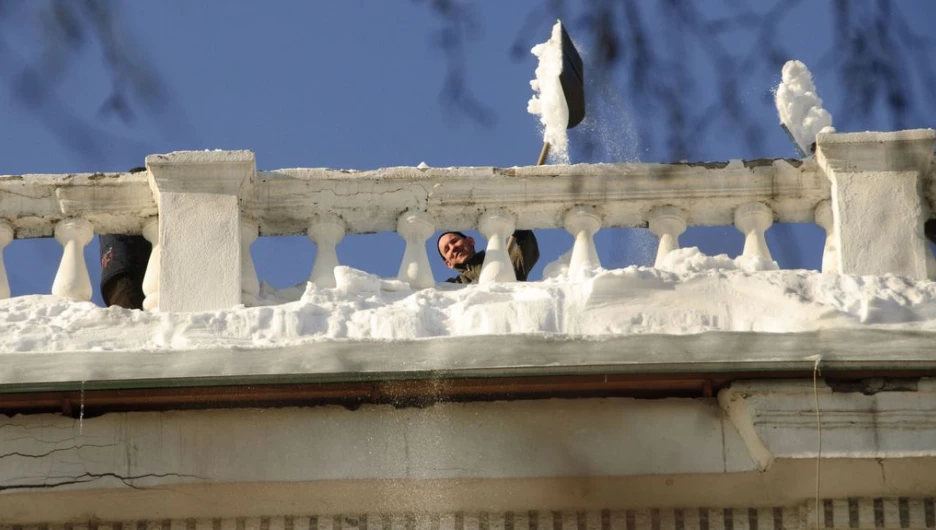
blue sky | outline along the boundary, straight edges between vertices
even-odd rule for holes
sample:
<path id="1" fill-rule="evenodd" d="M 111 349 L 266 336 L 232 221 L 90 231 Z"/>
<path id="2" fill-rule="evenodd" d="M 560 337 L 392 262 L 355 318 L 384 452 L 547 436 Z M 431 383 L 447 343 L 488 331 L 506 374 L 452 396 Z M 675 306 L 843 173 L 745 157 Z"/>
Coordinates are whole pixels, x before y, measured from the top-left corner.
<path id="1" fill-rule="evenodd" d="M 424 1 L 397 0 L 341 2 L 203 0 L 198 2 L 118 2 L 128 26 L 125 36 L 160 76 L 170 92 L 171 106 L 153 115 L 141 111 L 131 126 L 96 114 L 110 88 L 98 52 L 94 48 L 79 56 L 56 94 L 69 111 L 90 121 L 111 140 L 106 155 L 92 156 L 64 146 L 34 113 L 20 107 L 5 85 L 0 85 L 3 125 L 0 129 L 0 174 L 120 171 L 142 165 L 145 154 L 194 149 L 250 149 L 256 153 L 258 168 L 321 167 L 365 169 L 425 163 L 435 166 L 513 166 L 534 164 L 542 142 L 535 117 L 525 113 L 536 57 L 525 54 L 517 60 L 509 54 L 516 36 L 540 1 L 472 2 L 480 31 L 465 43 L 465 76 L 475 98 L 490 109 L 496 121 L 485 127 L 443 104 L 439 97 L 448 63 L 436 44 L 441 23 Z M 793 156 L 793 149 L 778 125 L 769 94 L 779 81 L 779 71 L 761 71 L 739 82 L 736 96 L 763 128 L 763 152 L 751 153 L 726 121 L 694 139 L 694 158 L 708 160 Z M 619 158 L 666 162 L 669 155 L 659 138 L 663 129 L 662 110 L 637 106 L 629 95 L 627 80 L 618 72 L 618 89 L 588 112 L 603 121 L 607 153 L 601 161 Z M 807 2 L 782 20 L 778 33 L 787 53 L 813 67 L 820 93 L 835 117 L 843 89 L 831 69 L 815 68 L 830 45 L 830 2 Z M 52 239 L 16 241 L 4 252 L 13 295 L 49 292 L 61 252 L 59 244 Z M 253 250 L 260 279 L 281 287 L 303 281 L 309 275 L 315 246 L 304 237 L 260 239 Z M 349 237 L 338 247 L 341 262 L 384 276 L 395 276 L 404 242 L 393 233 Z M 783 267 L 819 267 L 823 234 L 817 226 L 777 226 L 767 233 L 775 257 Z M 655 248 L 645 230 L 601 230 L 596 240 L 605 266 L 650 265 Z M 681 238 L 683 246 L 699 245 L 708 253 L 740 254 L 744 240 L 733 227 L 693 228 Z M 694 83 L 683 95 L 698 109 L 712 102 L 711 71 L 700 57 L 699 67 L 683 74 Z M 543 258 L 532 276 L 538 278 L 542 265 L 568 249 L 573 239 L 561 231 L 540 231 Z M 936 18 L 936 1 L 910 0 L 899 4 L 917 30 Z M 24 23 L 20 32 L 7 37 L 23 58 L 35 56 L 37 38 Z M 750 31 L 725 37 L 725 48 L 735 55 L 758 53 Z M 570 18 L 565 20 L 574 39 L 584 41 L 578 2 L 568 2 Z M 935 104 L 911 117 L 907 127 L 936 127 Z M 848 130 L 889 130 L 887 118 L 879 113 L 866 123 L 854 124 Z M 86 251 L 94 284 L 99 273 L 96 240 Z M 546 16 L 534 30 L 531 44 L 548 38 L 550 20 Z M 729 15 L 733 2 L 712 1 L 705 6 Z M 448 276 L 442 264 L 433 258 L 437 280 Z M 591 162 L 578 154 L 573 133 L 572 162 Z M 374 263 L 373 249 L 380 249 L 387 259 Z M 586 64 L 591 51 L 582 43 Z M 700 54 L 695 46 L 686 53 Z M 650 17 L 651 28 L 660 22 Z"/>

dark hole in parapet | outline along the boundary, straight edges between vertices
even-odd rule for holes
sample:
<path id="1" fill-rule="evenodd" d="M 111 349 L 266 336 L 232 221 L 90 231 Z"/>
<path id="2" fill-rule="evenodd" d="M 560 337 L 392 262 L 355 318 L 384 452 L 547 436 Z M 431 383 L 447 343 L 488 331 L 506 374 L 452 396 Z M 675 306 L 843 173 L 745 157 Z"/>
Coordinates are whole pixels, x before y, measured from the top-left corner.
<path id="1" fill-rule="evenodd" d="M 764 158 L 759 159 L 749 160 L 744 161 L 745 168 L 750 168 L 772 166 L 776 159 Z M 792 166 L 797 168 L 803 165 L 803 160 L 794 158 L 783 158 L 783 160 L 790 164 Z"/>
<path id="2" fill-rule="evenodd" d="M 924 224 L 924 234 L 927 239 L 932 243 L 936 244 L 936 219 L 928 219 Z"/>
<path id="3" fill-rule="evenodd" d="M 691 167 L 702 167 L 708 169 L 722 169 L 728 166 L 731 161 L 718 161 L 714 162 L 674 162 L 669 165 L 679 165 Z M 744 167 L 749 169 L 759 167 L 765 167 L 772 166 L 777 159 L 771 158 L 760 158 L 762 159 L 744 160 L 743 163 Z M 784 160 L 794 167 L 799 167 L 803 164 L 803 160 L 792 158 L 784 158 Z"/>
<path id="4" fill-rule="evenodd" d="M 865 395 L 873 395 L 880 392 L 917 392 L 920 378 L 872 378 L 856 380 L 827 380 L 826 384 L 831 388 L 833 392 L 850 393 L 859 392 Z"/>

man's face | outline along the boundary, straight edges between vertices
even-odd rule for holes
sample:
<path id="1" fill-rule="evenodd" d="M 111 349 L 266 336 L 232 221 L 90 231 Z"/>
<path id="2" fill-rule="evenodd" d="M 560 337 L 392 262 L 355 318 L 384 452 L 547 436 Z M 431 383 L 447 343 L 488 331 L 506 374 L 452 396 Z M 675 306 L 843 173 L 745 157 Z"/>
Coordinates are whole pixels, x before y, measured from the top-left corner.
<path id="1" fill-rule="evenodd" d="M 458 265 L 463 264 L 475 254 L 473 237 L 462 237 L 457 234 L 445 234 L 439 241 L 439 252 L 443 256 L 446 265 L 450 268 L 454 268 Z"/>

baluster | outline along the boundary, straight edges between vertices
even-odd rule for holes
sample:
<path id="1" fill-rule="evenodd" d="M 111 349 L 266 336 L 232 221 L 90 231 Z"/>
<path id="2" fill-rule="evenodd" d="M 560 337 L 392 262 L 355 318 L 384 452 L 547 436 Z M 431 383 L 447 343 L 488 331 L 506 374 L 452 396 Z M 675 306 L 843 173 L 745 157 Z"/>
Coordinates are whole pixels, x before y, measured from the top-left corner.
<path id="1" fill-rule="evenodd" d="M 814 215 L 816 223 L 825 230 L 826 235 L 822 259 L 821 272 L 826 273 L 834 273 L 838 271 L 838 259 L 834 236 L 834 223 L 830 200 L 824 200 L 819 203 L 815 209 Z"/>
<path id="2" fill-rule="evenodd" d="M 927 275 L 928 279 L 932 280 L 936 280 L 936 257 L 934 257 L 933 253 L 930 249 L 929 243 L 927 239 L 924 239 L 924 244 L 926 251 L 926 259 Z"/>
<path id="3" fill-rule="evenodd" d="M 242 295 L 242 303 L 249 305 L 254 305 L 259 295 L 260 287 L 256 271 L 250 250 L 251 246 L 259 236 L 259 227 L 256 221 L 246 219 L 241 221 L 241 273 Z"/>
<path id="4" fill-rule="evenodd" d="M 736 228 L 745 235 L 745 241 L 743 253 L 743 257 L 763 259 L 769 261 L 773 260 L 765 239 L 765 232 L 773 223 L 773 212 L 769 207 L 759 202 L 743 204 L 735 210 L 734 218 Z"/>
<path id="5" fill-rule="evenodd" d="M 681 209 L 674 206 L 662 206 L 652 210 L 649 215 L 649 230 L 660 239 L 654 267 L 659 268 L 666 257 L 669 253 L 680 248 L 679 237 L 686 229 L 686 213 Z"/>
<path id="6" fill-rule="evenodd" d="M 93 228 L 89 221 L 77 218 L 68 218 L 60 221 L 55 225 L 54 234 L 55 238 L 63 247 L 63 256 L 52 286 L 52 294 L 63 298 L 80 301 L 90 301 L 92 294 L 92 289 L 89 275 L 82 250 L 91 240 L 93 236 Z"/>
<path id="7" fill-rule="evenodd" d="M 4 248 L 13 240 L 14 232 L 11 225 L 6 220 L 0 220 L 0 300 L 9 298 L 11 293 L 8 278 L 5 267 L 3 256 Z"/>
<path id="8" fill-rule="evenodd" d="M 333 215 L 326 215 L 318 217 L 310 223 L 307 234 L 310 239 L 316 244 L 316 256 L 309 280 L 319 287 L 336 287 L 336 281 L 333 270 L 339 265 L 336 249 L 337 245 L 344 236 L 346 232 L 345 224 L 340 217 Z"/>
<path id="9" fill-rule="evenodd" d="M 569 277 L 574 278 L 580 278 L 587 272 L 601 266 L 594 242 L 594 235 L 601 227 L 601 219 L 595 212 L 594 208 L 586 207 L 574 207 L 564 215 L 564 228 L 575 237 L 569 268 Z"/>
<path id="10" fill-rule="evenodd" d="M 398 275 L 400 281 L 408 282 L 414 288 L 420 289 L 434 286 L 435 282 L 425 245 L 426 240 L 432 235 L 435 230 L 431 217 L 424 212 L 410 211 L 404 213 L 398 218 L 397 232 L 406 242 L 405 249 Z"/>
<path id="11" fill-rule="evenodd" d="M 161 254 L 161 245 L 159 239 L 159 229 L 158 217 L 151 217 L 144 224 L 142 228 L 142 234 L 152 247 L 143 280 L 142 289 L 145 296 L 143 306 L 144 310 L 151 310 L 158 309 L 159 303 L 160 266 Z"/>
<path id="12" fill-rule="evenodd" d="M 486 212 L 480 216 L 478 223 L 479 231 L 489 240 L 479 278 L 479 284 L 484 284 L 496 282 L 516 282 L 516 274 L 509 258 L 505 240 L 515 229 L 515 222 L 512 216 L 507 211 L 495 210 Z"/>

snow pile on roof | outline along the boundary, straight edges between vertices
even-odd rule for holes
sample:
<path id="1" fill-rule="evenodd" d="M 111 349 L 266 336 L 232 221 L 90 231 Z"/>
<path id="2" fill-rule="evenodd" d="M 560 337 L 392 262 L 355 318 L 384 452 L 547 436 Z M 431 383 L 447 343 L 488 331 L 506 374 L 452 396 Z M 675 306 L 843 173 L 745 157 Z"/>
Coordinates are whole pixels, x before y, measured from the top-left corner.
<path id="1" fill-rule="evenodd" d="M 913 281 L 902 277 L 829 275 L 803 270 L 774 270 L 774 262 L 757 262 L 720 256 L 709 257 L 692 248 L 673 251 L 660 269 L 641 267 L 596 271 L 584 280 L 573 281 L 563 275 L 537 282 L 472 285 L 439 284 L 436 288 L 413 290 L 397 280 L 386 280 L 349 267 L 336 268 L 337 288 L 323 289 L 310 284 L 277 291 L 264 285 L 260 299 L 265 306 L 198 313 L 150 313 L 64 301 L 51 296 L 26 296 L 0 301 L 0 352 L 107 351 L 157 351 L 220 348 L 263 348 L 350 339 L 388 341 L 437 337 L 510 334 L 526 334 L 597 339 L 628 334 L 690 334 L 713 330 L 738 331 L 791 332 L 871 326 L 936 331 L 936 283 Z"/>
<path id="2" fill-rule="evenodd" d="M 803 62 L 795 60 L 786 62 L 782 70 L 782 80 L 776 91 L 775 102 L 781 123 L 785 126 L 802 153 L 806 155 L 811 154 L 811 147 L 818 133 L 823 132 L 834 132 L 832 125 L 832 116 L 822 106 L 822 101 L 819 97 L 810 72 Z"/>
<path id="3" fill-rule="evenodd" d="M 552 156 L 560 163 L 569 164 L 567 127 L 569 120 L 569 111 L 560 80 L 563 65 L 561 41 L 561 22 L 557 21 L 552 30 L 550 40 L 532 47 L 531 53 L 538 57 L 539 62 L 535 72 L 536 78 L 529 83 L 536 94 L 528 101 L 528 113 L 539 116 L 544 129 L 544 142 L 549 143 Z"/>

